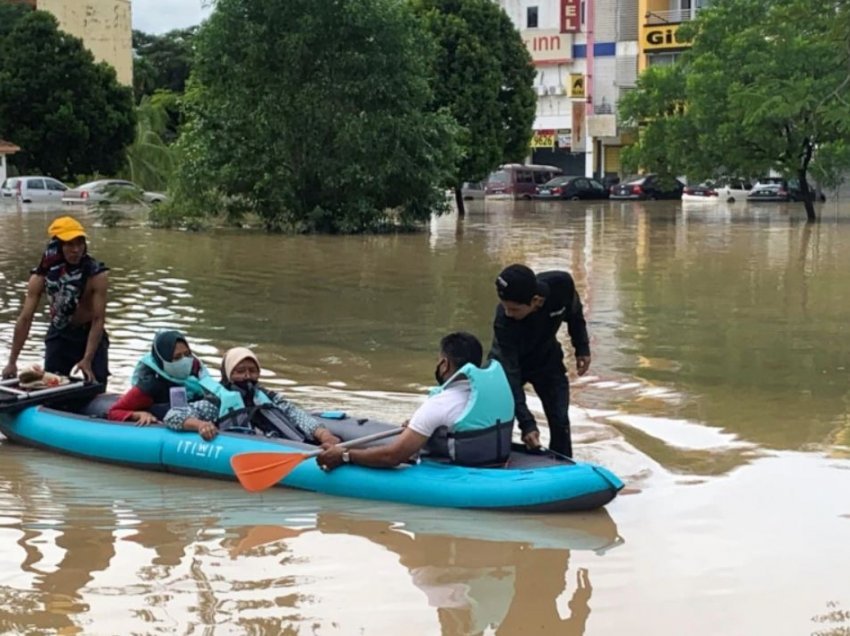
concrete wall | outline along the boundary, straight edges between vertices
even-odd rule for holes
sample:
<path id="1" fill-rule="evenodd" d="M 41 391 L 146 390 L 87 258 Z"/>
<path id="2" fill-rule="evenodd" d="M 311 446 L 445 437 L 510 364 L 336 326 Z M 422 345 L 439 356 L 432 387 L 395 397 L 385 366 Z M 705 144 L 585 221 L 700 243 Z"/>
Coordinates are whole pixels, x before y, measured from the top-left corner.
<path id="1" fill-rule="evenodd" d="M 130 0 L 37 0 L 37 8 L 51 13 L 56 17 L 62 30 L 82 39 L 84 44 L 92 53 L 96 60 L 108 63 L 115 69 L 119 82 L 125 85 L 132 85 L 133 75 L 131 5 Z"/>

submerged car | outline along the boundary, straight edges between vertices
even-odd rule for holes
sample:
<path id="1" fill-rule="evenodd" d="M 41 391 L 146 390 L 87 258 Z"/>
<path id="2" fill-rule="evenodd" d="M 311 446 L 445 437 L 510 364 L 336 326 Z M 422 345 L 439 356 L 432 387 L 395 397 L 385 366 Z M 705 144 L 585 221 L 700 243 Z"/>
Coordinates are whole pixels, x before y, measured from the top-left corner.
<path id="1" fill-rule="evenodd" d="M 682 201 L 699 202 L 717 202 L 722 201 L 728 203 L 746 200 L 752 188 L 751 184 L 745 179 L 721 179 L 717 181 L 707 181 L 695 186 L 685 186 L 682 196 Z"/>
<path id="2" fill-rule="evenodd" d="M 756 197 L 747 197 L 752 200 L 799 201 L 803 201 L 804 197 L 801 190 L 799 180 L 795 179 L 787 179 L 780 177 L 763 177 L 758 180 L 751 193 L 754 194 L 758 190 L 765 190 Z M 819 198 L 813 187 L 809 184 L 809 199 L 813 201 L 818 199 L 822 202 L 826 201 L 826 197 L 822 193 Z M 766 198 L 770 189 L 769 186 L 777 186 L 779 193 L 775 199 Z"/>
<path id="3" fill-rule="evenodd" d="M 580 176 L 558 176 L 537 187 L 535 198 L 540 199 L 587 200 L 608 199 L 609 194 L 605 187 L 596 180 Z"/>
<path id="4" fill-rule="evenodd" d="M 664 180 L 656 174 L 645 175 L 632 177 L 619 184 L 612 186 L 610 190 L 610 199 L 639 200 L 681 199 L 685 185 L 679 179 L 674 179 L 672 183 Z"/>
<path id="5" fill-rule="evenodd" d="M 84 184 L 72 189 L 67 190 L 62 198 L 62 202 L 68 204 L 90 204 L 108 201 L 126 202 L 134 200 L 150 204 L 157 204 L 166 200 L 166 195 L 162 193 L 145 191 L 134 183 L 124 180 L 112 179 L 95 181 Z"/>
<path id="6" fill-rule="evenodd" d="M 0 185 L 0 198 L 17 200 L 23 203 L 60 203 L 64 194 L 69 188 L 63 183 L 50 177 L 42 176 L 20 176 L 8 178 Z"/>
<path id="7" fill-rule="evenodd" d="M 485 195 L 485 181 L 477 181 L 475 182 L 464 182 L 462 185 L 462 198 L 467 201 L 472 200 L 484 199 Z"/>
<path id="8" fill-rule="evenodd" d="M 779 184 L 769 183 L 755 186 L 746 199 L 753 202 L 785 202 L 794 200 L 786 188 Z"/>

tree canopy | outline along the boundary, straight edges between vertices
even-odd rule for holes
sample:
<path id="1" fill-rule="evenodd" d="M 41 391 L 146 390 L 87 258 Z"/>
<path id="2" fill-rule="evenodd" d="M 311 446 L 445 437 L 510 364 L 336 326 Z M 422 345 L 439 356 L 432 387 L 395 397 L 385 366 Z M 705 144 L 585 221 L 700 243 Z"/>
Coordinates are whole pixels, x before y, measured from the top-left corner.
<path id="1" fill-rule="evenodd" d="M 248 211 L 256 212 L 270 229 L 290 228 L 301 231 L 352 232 L 374 229 L 392 220 L 408 223 L 429 218 L 430 213 L 446 204 L 440 187 L 448 182 L 455 163 L 455 124 L 447 113 L 427 111 L 432 98 L 429 72 L 434 48 L 407 4 L 394 0 L 218 0 L 214 13 L 197 34 L 195 66 L 185 98 L 187 121 L 178 144 L 181 154 L 172 212 L 184 215 Z"/>
<path id="2" fill-rule="evenodd" d="M 103 63 L 97 64 L 79 39 L 60 31 L 55 17 L 42 11 L 31 11 L 16 21 L 11 31 L 0 37 L 0 136 L 20 146 L 22 150 L 12 157 L 12 162 L 21 173 L 36 172 L 62 179 L 72 179 L 78 175 L 98 173 L 113 174 L 123 166 L 125 148 L 133 140 L 135 120 L 132 91 L 118 83 L 114 69 Z"/>
<path id="3" fill-rule="evenodd" d="M 135 30 L 131 33 L 134 53 L 134 88 L 137 100 L 146 95 L 152 95 L 155 91 L 160 90 L 183 93 L 191 70 L 193 58 L 193 42 L 198 26 L 184 29 L 176 29 L 162 35 L 154 35 Z"/>
<path id="4" fill-rule="evenodd" d="M 808 196 L 807 176 L 813 171 L 824 183 L 834 182 L 838 171 L 850 164 L 850 153 L 846 152 L 850 129 L 850 33 L 846 7 L 832 0 L 724 0 L 701 10 L 694 22 L 680 28 L 680 37 L 692 38 L 693 45 L 673 66 L 650 68 L 639 77 L 638 88 L 620 101 L 622 120 L 640 129 L 639 141 L 624 154 L 625 163 L 665 174 L 686 174 L 690 180 L 728 174 L 752 177 L 771 170 L 800 180 L 809 219 L 815 219 L 814 207 Z"/>
<path id="5" fill-rule="evenodd" d="M 455 188 L 459 207 L 463 205 L 460 188 L 464 180 L 480 180 L 501 163 L 523 160 L 528 153 L 536 102 L 533 86 L 535 71 L 529 54 L 516 28 L 502 9 L 490 0 L 413 0 L 413 6 L 438 44 L 435 66 L 434 108 L 446 108 L 463 129 L 459 141 L 463 153 L 451 183 Z"/>
<path id="6" fill-rule="evenodd" d="M 14 27 L 17 21 L 32 10 L 28 5 L 16 2 L 10 2 L 7 0 L 0 0 L 0 39 L 8 34 Z"/>

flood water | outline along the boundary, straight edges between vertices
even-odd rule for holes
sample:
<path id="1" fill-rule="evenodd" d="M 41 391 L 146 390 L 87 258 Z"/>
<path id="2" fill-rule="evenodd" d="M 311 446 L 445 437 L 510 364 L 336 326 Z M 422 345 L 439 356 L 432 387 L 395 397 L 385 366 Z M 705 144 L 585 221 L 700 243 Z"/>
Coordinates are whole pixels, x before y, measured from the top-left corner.
<path id="1" fill-rule="evenodd" d="M 216 368 L 221 351 L 236 344 L 254 347 L 265 367 L 263 380 L 309 408 L 337 408 L 399 422 L 414 412 L 433 376 L 438 340 L 450 330 L 469 329 L 489 345 L 496 273 L 511 261 L 572 271 L 584 301 L 594 359 L 588 377 L 573 380 L 573 432 L 577 458 L 603 464 L 624 478 L 626 490 L 603 511 L 576 515 L 527 515 L 439 510 L 328 497 L 278 489 L 251 496 L 237 485 L 95 464 L 0 442 L 0 634 L 476 634 L 831 635 L 850 634 L 850 205 L 834 200 L 820 207 L 821 223 L 807 226 L 802 209 L 786 205 L 694 207 L 677 203 L 474 203 L 465 219 L 439 217 L 424 233 L 396 236 L 284 237 L 232 230 L 201 234 L 151 229 L 135 217 L 110 230 L 85 213 L 77 215 L 89 229 L 91 253 L 111 266 L 108 327 L 113 390 L 126 389 L 132 366 L 159 327 L 184 329 L 197 353 Z M 28 272 L 44 247 L 47 224 L 65 210 L 24 209 L 0 207 L 0 362 L 5 363 Z M 40 313 L 19 365 L 39 361 L 46 320 Z"/>

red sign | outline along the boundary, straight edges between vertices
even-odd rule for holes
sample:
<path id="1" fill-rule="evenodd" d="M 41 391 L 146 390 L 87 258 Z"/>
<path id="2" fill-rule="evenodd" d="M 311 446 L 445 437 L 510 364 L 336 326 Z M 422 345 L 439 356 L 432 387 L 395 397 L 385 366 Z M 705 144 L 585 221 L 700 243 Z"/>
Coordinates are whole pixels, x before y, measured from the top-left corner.
<path id="1" fill-rule="evenodd" d="M 561 0 L 560 4 L 561 14 L 560 29 L 561 33 L 576 33 L 580 31 L 580 13 L 579 15 L 580 0 Z"/>

